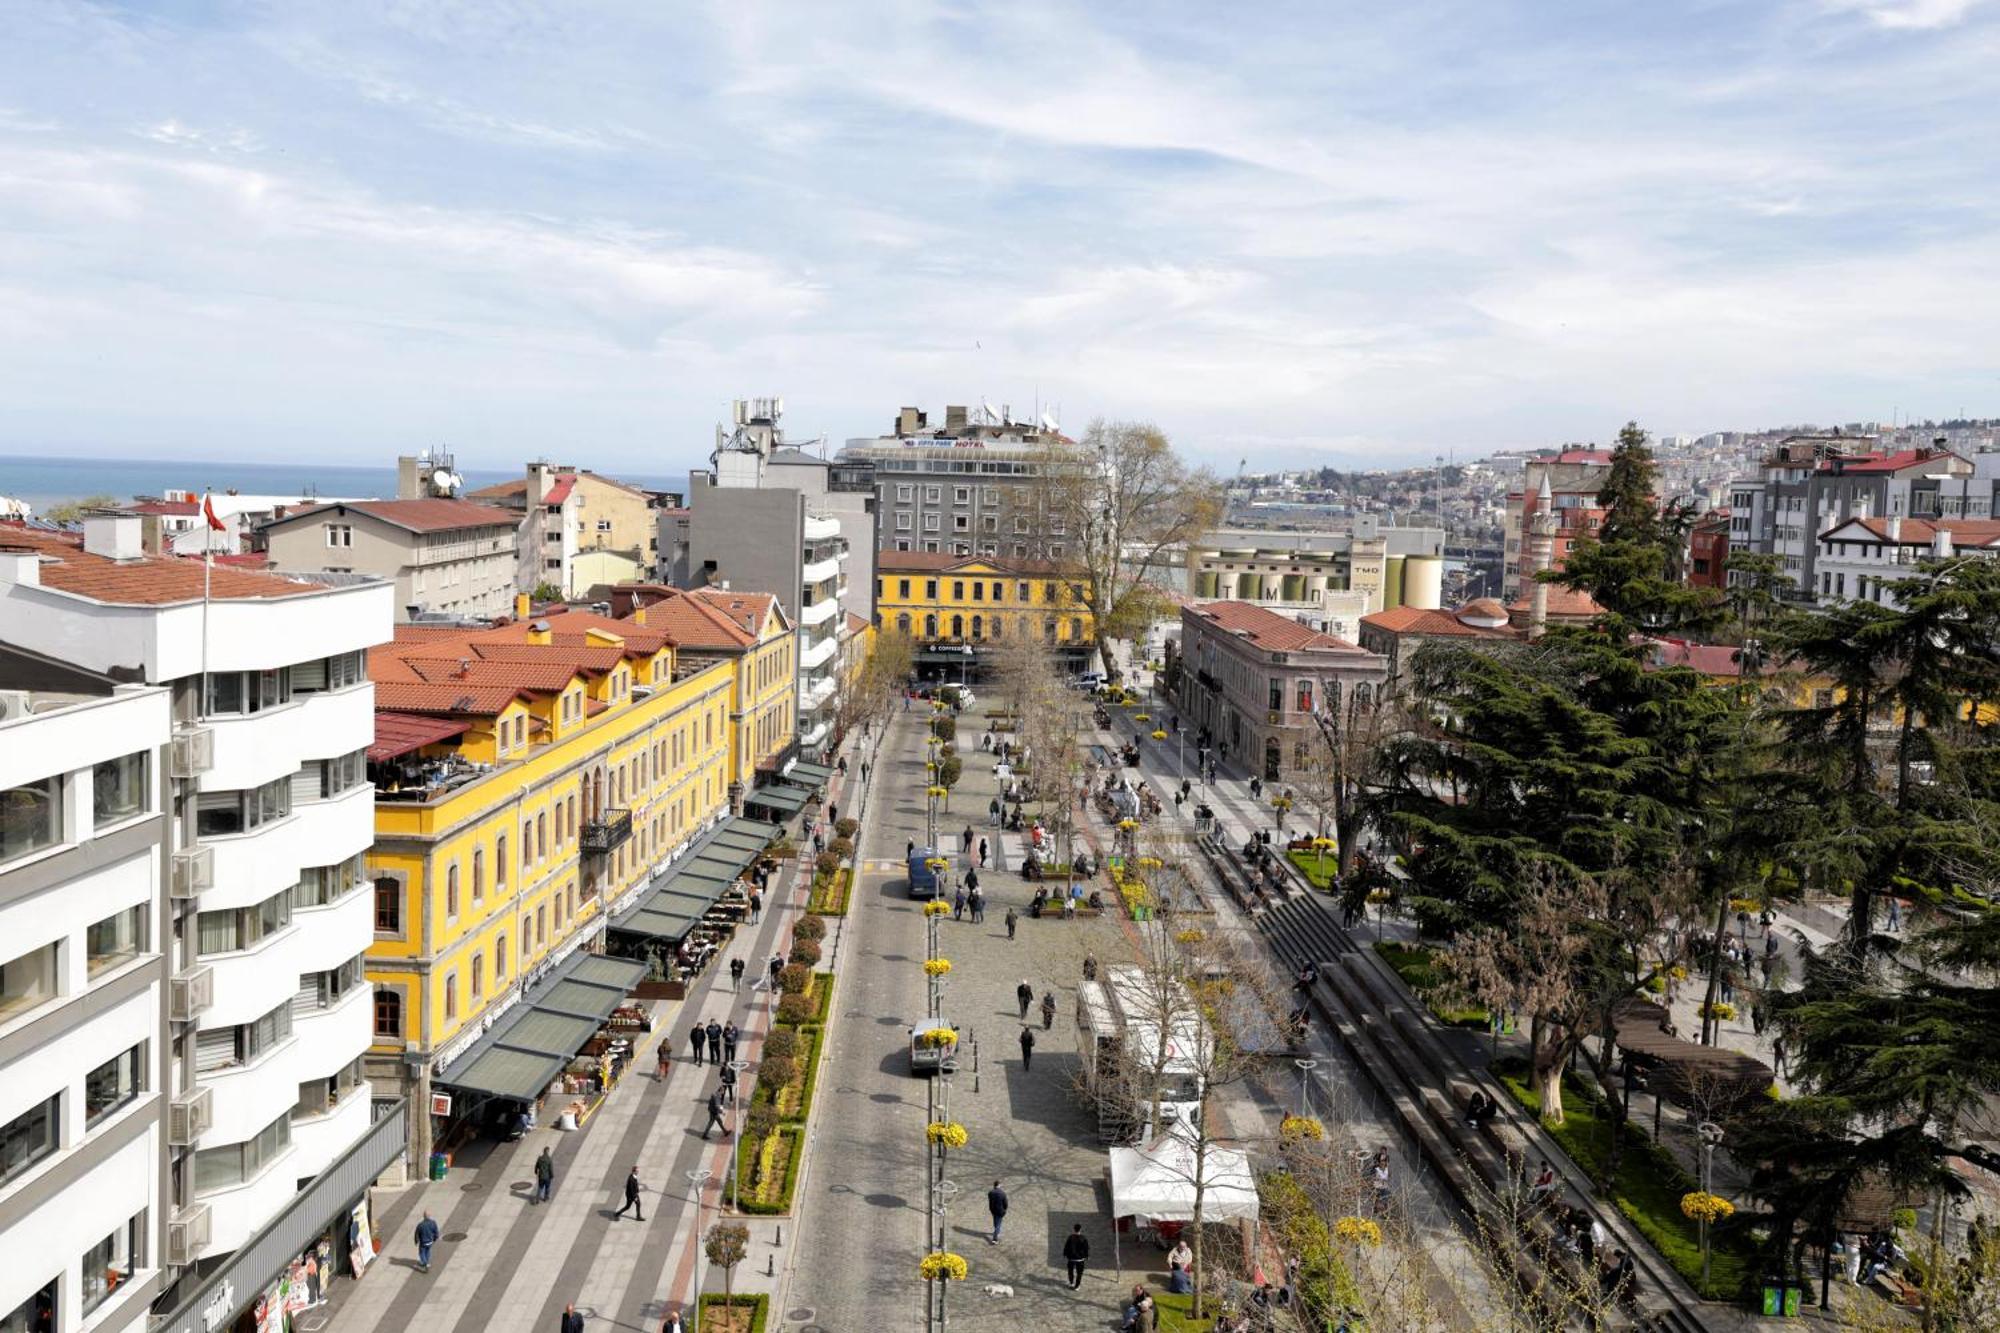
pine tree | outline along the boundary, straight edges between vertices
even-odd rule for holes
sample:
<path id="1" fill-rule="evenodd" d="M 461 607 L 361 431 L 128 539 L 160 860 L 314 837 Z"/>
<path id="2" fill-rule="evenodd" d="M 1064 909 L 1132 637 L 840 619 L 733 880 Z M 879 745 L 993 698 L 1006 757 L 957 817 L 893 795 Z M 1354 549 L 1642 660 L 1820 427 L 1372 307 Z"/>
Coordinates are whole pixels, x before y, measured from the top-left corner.
<path id="1" fill-rule="evenodd" d="M 1713 589 L 1689 587 L 1681 581 L 1686 541 L 1694 519 L 1693 509 L 1677 501 L 1663 509 L 1658 494 L 1658 469 L 1644 431 L 1630 422 L 1621 430 L 1597 504 L 1607 512 L 1597 532 L 1572 544 L 1562 569 L 1541 574 L 1542 578 L 1587 593 L 1604 609 L 1610 630 L 1621 635 L 1632 631 L 1698 633 L 1714 627 L 1724 616 L 1723 598 Z"/>

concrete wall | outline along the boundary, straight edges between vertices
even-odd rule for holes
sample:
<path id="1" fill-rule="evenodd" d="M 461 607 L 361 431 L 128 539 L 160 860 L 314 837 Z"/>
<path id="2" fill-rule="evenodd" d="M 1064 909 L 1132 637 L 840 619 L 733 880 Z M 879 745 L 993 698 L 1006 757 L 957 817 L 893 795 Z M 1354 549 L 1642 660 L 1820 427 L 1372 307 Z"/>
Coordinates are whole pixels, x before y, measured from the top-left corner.
<path id="1" fill-rule="evenodd" d="M 715 582 L 726 582 L 731 590 L 774 594 L 792 622 L 797 623 L 802 589 L 804 497 L 796 490 L 717 488 L 697 473 L 690 497 L 688 583 L 699 587 L 705 569 L 713 564 Z"/>

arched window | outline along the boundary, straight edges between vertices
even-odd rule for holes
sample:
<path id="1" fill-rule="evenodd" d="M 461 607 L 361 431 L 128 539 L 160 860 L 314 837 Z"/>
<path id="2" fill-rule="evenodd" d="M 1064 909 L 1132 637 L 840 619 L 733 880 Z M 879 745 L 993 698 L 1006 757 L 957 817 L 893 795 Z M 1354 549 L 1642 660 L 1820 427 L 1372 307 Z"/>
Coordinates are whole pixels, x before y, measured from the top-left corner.
<path id="1" fill-rule="evenodd" d="M 494 963 L 493 970 L 496 983 L 504 981 L 507 976 L 508 966 L 507 935 L 503 933 L 497 937 L 494 949 Z"/>
<path id="2" fill-rule="evenodd" d="M 954 614 L 951 619 L 951 638 L 956 639 L 962 638 L 964 634 L 964 620 L 962 615 Z"/>
<path id="3" fill-rule="evenodd" d="M 976 641 L 982 637 L 983 621 L 983 616 L 976 614 L 971 617 L 971 637 Z"/>
<path id="4" fill-rule="evenodd" d="M 374 991 L 374 1035 L 379 1038 L 400 1038 L 402 1034 L 402 994 L 392 989 L 381 988 Z"/>
<path id="5" fill-rule="evenodd" d="M 906 636 L 911 632 L 911 616 L 907 613 L 901 613 L 897 615 L 896 628 L 899 634 Z"/>
<path id="6" fill-rule="evenodd" d="M 458 864 L 454 862 L 447 867 L 446 884 L 446 913 L 449 918 L 455 918 L 459 913 L 459 899 L 460 877 Z"/>
<path id="7" fill-rule="evenodd" d="M 936 640 L 938 631 L 938 617 L 934 614 L 926 614 L 924 625 L 924 635 L 927 640 Z"/>
<path id="8" fill-rule="evenodd" d="M 1372 707 L 1373 701 L 1373 688 L 1369 683 L 1364 682 L 1355 684 L 1353 697 L 1355 706 L 1362 709 Z"/>
<path id="9" fill-rule="evenodd" d="M 485 963 L 484 954 L 475 954 L 471 961 L 471 972 L 470 995 L 472 1000 L 476 1002 L 484 996 Z"/>

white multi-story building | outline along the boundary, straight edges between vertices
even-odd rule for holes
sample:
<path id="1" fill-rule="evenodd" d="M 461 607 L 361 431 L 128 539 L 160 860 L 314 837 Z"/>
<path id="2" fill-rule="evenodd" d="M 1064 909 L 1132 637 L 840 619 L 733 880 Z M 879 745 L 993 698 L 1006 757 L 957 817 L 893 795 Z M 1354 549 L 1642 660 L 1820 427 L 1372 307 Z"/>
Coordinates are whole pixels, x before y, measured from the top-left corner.
<path id="1" fill-rule="evenodd" d="M 2000 520 L 1990 518 L 1922 519 L 1893 514 L 1882 518 L 1854 517 L 1834 526 L 1817 537 L 1817 599 L 1822 606 L 1863 599 L 1898 610 L 1903 606 L 1896 585 L 1923 572 L 1917 567 L 1924 562 L 1949 560 L 1956 556 L 1993 558 L 2000 549 Z"/>
<path id="2" fill-rule="evenodd" d="M 373 1030 L 361 959 L 375 936 L 361 858 L 373 839 L 373 793 L 363 771 L 375 721 L 364 651 L 391 636 L 394 589 L 382 580 L 272 575 L 144 554 L 136 517 L 87 518 L 83 538 L 0 525 L 0 640 L 105 675 L 169 687 L 174 728 L 166 753 L 167 903 L 159 935 L 166 989 L 157 1090 L 170 1104 L 163 1192 L 164 1329 L 212 1327 L 248 1307 L 306 1250 L 327 1254 L 329 1274 L 345 1270 L 369 1221 L 361 1205 L 368 1184 L 400 1157 L 404 1138 L 400 1105 L 374 1110 L 361 1066 Z"/>
<path id="3" fill-rule="evenodd" d="M 165 799 L 163 772 L 171 725 L 168 690 L 128 685 L 0 646 L 0 1257 L 0 1329 L 139 1329 L 161 1289 L 166 1112 L 163 1090 Z"/>

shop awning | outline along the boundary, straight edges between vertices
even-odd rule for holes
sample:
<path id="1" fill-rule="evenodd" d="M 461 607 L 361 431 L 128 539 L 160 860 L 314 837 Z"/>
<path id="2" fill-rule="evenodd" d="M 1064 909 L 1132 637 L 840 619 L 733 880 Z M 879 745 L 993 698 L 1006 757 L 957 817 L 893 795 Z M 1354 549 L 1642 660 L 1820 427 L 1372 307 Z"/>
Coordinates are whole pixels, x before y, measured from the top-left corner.
<path id="1" fill-rule="evenodd" d="M 778 825 L 739 816 L 732 818 L 718 828 L 712 836 L 715 843 L 754 848 L 760 850 L 782 831 Z"/>
<path id="2" fill-rule="evenodd" d="M 784 776 L 786 781 L 813 788 L 823 787 L 835 775 L 832 767 L 804 761 L 799 761 Z"/>
<path id="3" fill-rule="evenodd" d="M 654 879 L 653 886 L 635 906 L 609 924 L 613 930 L 678 942 L 724 894 L 761 851 L 768 837 L 761 831 L 772 827 L 736 818 L 715 829 L 691 855 L 682 858 Z M 725 842 L 730 839 L 755 841 L 754 849 Z"/>
<path id="4" fill-rule="evenodd" d="M 784 782 L 780 782 L 752 790 L 745 798 L 745 806 L 759 806 L 787 815 L 795 813 L 801 809 L 813 794 L 809 789 Z"/>
<path id="5" fill-rule="evenodd" d="M 741 873 L 753 858 L 750 854 L 734 849 L 718 848 L 684 862 L 686 873 L 691 873 L 707 878 L 719 876 L 732 879 Z"/>
<path id="6" fill-rule="evenodd" d="M 527 1102 L 539 1097 L 567 1061 L 582 1048 L 646 973 L 646 964 L 579 951 L 555 966 L 520 1002 L 496 1018 L 490 1028 L 435 1081 L 436 1085 Z"/>
<path id="7" fill-rule="evenodd" d="M 366 749 L 366 759 L 371 762 L 382 762 L 415 752 L 424 746 L 460 735 L 470 730 L 471 722 L 430 716 L 384 711 L 375 713 L 374 742 Z"/>

